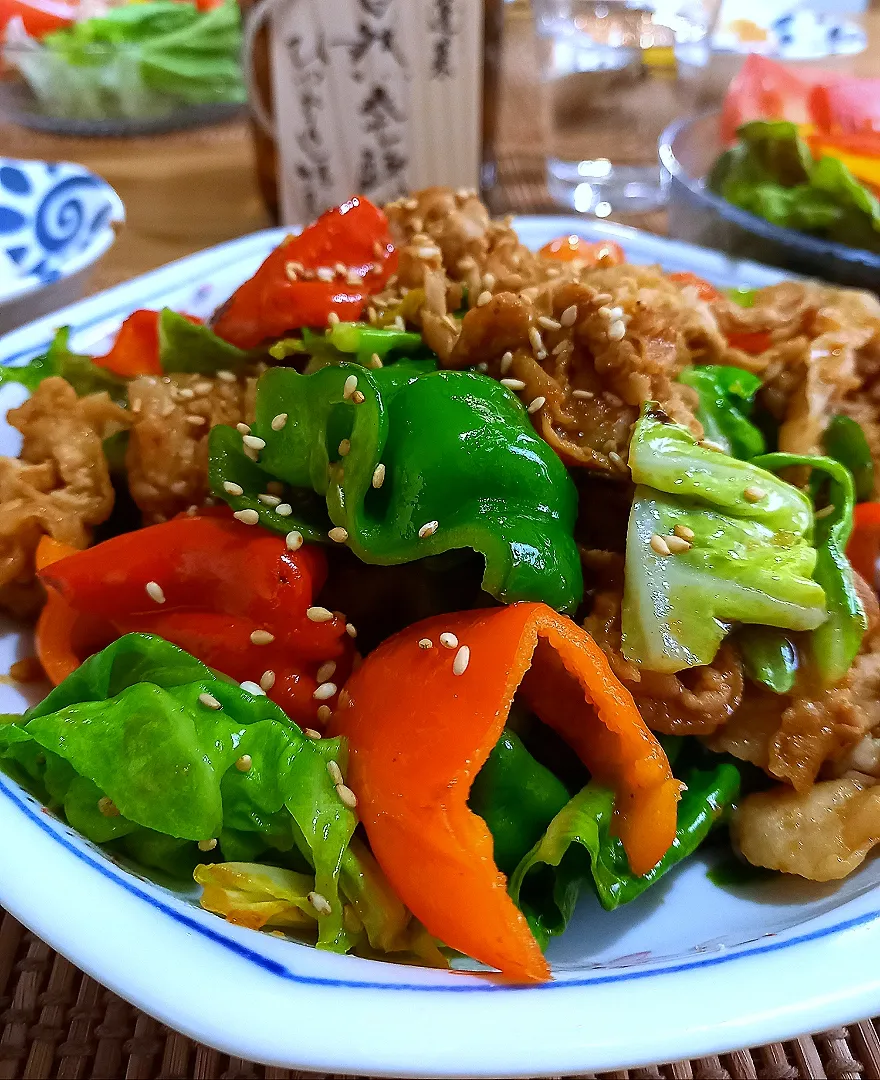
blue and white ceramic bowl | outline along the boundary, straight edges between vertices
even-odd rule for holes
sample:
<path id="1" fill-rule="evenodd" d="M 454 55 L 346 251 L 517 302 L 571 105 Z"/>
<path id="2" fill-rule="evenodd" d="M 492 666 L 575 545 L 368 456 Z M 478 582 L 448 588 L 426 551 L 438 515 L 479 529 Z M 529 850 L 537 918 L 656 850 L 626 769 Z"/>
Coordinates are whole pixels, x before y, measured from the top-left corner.
<path id="1" fill-rule="evenodd" d="M 95 262 L 111 247 L 115 237 L 114 226 L 124 220 L 124 207 L 118 195 L 107 183 L 80 165 L 15 159 L 0 157 L 0 334 L 82 297 Z"/>

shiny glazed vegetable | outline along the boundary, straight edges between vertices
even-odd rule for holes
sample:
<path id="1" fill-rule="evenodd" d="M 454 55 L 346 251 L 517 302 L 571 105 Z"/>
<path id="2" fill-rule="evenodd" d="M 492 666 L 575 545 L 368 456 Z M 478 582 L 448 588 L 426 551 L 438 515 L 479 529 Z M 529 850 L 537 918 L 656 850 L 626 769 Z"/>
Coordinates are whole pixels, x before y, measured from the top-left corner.
<path id="1" fill-rule="evenodd" d="M 471 548 L 486 557 L 483 588 L 501 601 L 541 600 L 560 610 L 573 611 L 582 597 L 582 572 L 573 534 L 577 503 L 575 487 L 554 452 L 535 432 L 517 396 L 495 380 L 473 372 L 435 371 L 433 360 L 401 360 L 375 371 L 350 363 L 328 365 L 308 376 L 281 367 L 264 372 L 258 384 L 255 424 L 249 437 L 227 427 L 214 427 L 210 437 L 210 479 L 213 492 L 239 511 L 253 511 L 264 526 L 284 533 L 296 528 L 306 539 L 345 543 L 362 562 L 387 565 L 407 562 L 456 549 Z M 265 495 L 273 479 L 288 485 L 278 497 Z"/>
<path id="2" fill-rule="evenodd" d="M 754 374 L 732 366 L 705 365 L 687 368 L 680 374 L 679 381 L 693 388 L 698 393 L 699 403 L 696 415 L 704 430 L 704 437 L 722 447 L 725 453 L 733 457 L 748 460 L 764 452 L 765 442 L 762 433 L 750 420 L 755 395 L 762 381 Z"/>
<path id="3" fill-rule="evenodd" d="M 565 739 L 597 781 L 615 790 L 617 801 L 614 824 L 634 873 L 645 874 L 662 858 L 675 836 L 679 788 L 660 745 L 644 724 L 630 696 L 612 674 L 603 653 L 584 630 L 544 605 L 521 603 L 509 607 L 439 616 L 408 627 L 372 652 L 347 684 L 347 701 L 333 717 L 334 730 L 348 739 L 350 752 L 349 782 L 358 795 L 359 809 L 374 854 L 396 892 L 432 935 L 520 981 L 547 979 L 548 967 L 523 917 L 507 894 L 505 880 L 493 859 L 493 838 L 484 821 L 467 807 L 470 787 L 501 737 L 514 696 Z"/>
<path id="4" fill-rule="evenodd" d="M 48 805 L 62 810 L 71 825 L 91 840 L 173 874 L 189 874 L 207 850 L 237 862 L 265 856 L 309 875 L 320 901 L 309 903 L 318 927 L 318 946 L 344 953 L 360 940 L 345 927 L 342 898 L 349 888 L 363 896 L 363 874 L 380 877 L 369 855 L 350 846 L 358 817 L 339 797 L 326 764 L 333 760 L 345 771 L 344 746 L 337 740 L 310 741 L 272 702 L 218 675 L 179 648 L 151 635 L 130 633 L 91 658 L 26 715 L 0 724 L 0 759 L 9 773 Z M 369 891 L 383 902 L 370 921 L 378 941 L 403 937 L 407 915 L 385 886 Z"/>
<path id="5" fill-rule="evenodd" d="M 232 519 L 224 508 L 223 516 L 184 517 L 119 536 L 41 569 L 41 580 L 71 609 L 88 617 L 105 619 L 117 634 L 139 631 L 156 634 L 192 653 L 205 663 L 235 679 L 259 685 L 293 718 L 312 726 L 319 703 L 314 700 L 318 668 L 334 668 L 323 682 L 341 686 L 351 667 L 353 643 L 345 632 L 345 619 L 334 615 L 319 623 L 306 616 L 327 574 L 322 550 L 310 545 L 291 552 L 282 538 Z M 323 703 L 333 705 L 336 690 Z"/>
<path id="6" fill-rule="evenodd" d="M 818 555 L 812 544 L 813 512 L 809 497 L 766 470 L 700 446 L 688 430 L 672 422 L 657 406 L 648 405 L 633 432 L 628 463 L 637 486 L 628 529 L 624 601 L 622 615 L 623 652 L 626 658 L 651 670 L 669 672 L 710 663 L 732 623 L 743 622 L 812 631 L 828 617 L 822 586 L 812 578 Z"/>
<path id="7" fill-rule="evenodd" d="M 270 254 L 254 275 L 239 288 L 216 315 L 212 327 L 219 337 L 245 350 L 303 327 L 325 327 L 332 313 L 345 320 L 357 319 L 363 313 L 368 295 L 380 292 L 397 266 L 397 254 L 391 241 L 384 213 L 363 197 L 356 197 L 323 214 L 297 236 L 290 237 Z M 346 269 L 342 276 L 337 271 L 338 264 Z"/>

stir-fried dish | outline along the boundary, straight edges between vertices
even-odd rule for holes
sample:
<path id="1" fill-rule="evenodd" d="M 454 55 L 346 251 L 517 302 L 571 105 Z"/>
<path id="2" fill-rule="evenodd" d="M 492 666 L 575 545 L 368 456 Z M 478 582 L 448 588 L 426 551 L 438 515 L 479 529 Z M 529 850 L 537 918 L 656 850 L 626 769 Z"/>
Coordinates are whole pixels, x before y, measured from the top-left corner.
<path id="1" fill-rule="evenodd" d="M 0 597 L 7 612 L 36 622 L 36 657 L 54 688 L 34 709 L 0 722 L 1 767 L 87 837 L 120 858 L 201 884 L 203 906 L 240 925 L 311 938 L 319 948 L 443 965 L 458 951 L 523 982 L 548 978 L 544 947 L 565 930 L 581 890 L 591 890 L 607 910 L 633 900 L 704 843 L 726 843 L 752 865 L 824 882 L 849 875 L 880 840 L 880 634 L 875 582 L 880 526 L 873 465 L 880 451 L 880 303 L 869 295 L 802 281 L 728 294 L 693 276 L 628 264 L 617 245 L 566 237 L 532 253 L 469 192 L 432 188 L 380 208 L 354 198 L 280 245 L 205 325 L 187 313 L 135 311 L 104 356 L 74 355 L 63 329 L 45 355 L 1 374 L 32 392 L 8 419 L 23 435 L 20 457 L 0 459 Z"/>

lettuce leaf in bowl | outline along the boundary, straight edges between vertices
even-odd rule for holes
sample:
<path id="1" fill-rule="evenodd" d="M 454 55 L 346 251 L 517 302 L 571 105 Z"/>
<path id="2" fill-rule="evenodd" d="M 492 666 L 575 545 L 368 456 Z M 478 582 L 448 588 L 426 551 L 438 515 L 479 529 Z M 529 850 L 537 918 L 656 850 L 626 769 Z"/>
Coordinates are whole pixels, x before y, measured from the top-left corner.
<path id="1" fill-rule="evenodd" d="M 830 156 L 814 159 L 806 142 L 800 137 L 797 125 L 787 121 L 755 120 L 738 128 L 739 142 L 719 158 L 708 177 L 708 187 L 729 202 L 778 226 L 808 233 L 830 240 L 873 251 L 880 251 L 880 202 L 870 189 L 859 181 L 842 161 Z"/>

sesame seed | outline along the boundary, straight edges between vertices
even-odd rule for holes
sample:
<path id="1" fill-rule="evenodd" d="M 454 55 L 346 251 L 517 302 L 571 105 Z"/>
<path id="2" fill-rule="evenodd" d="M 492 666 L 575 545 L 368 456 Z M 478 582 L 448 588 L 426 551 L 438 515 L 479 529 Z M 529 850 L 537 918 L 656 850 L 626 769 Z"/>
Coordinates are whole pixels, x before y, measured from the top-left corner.
<path id="1" fill-rule="evenodd" d="M 187 414 L 186 419 L 188 423 L 194 426 L 200 426 L 207 423 L 208 421 L 206 417 L 196 414 Z"/>
<path id="2" fill-rule="evenodd" d="M 581 400 L 588 400 L 594 398 L 595 394 L 591 391 L 582 389 L 577 389 L 572 392 L 572 397 Z"/>
<path id="3" fill-rule="evenodd" d="M 815 512 L 814 519 L 818 520 L 826 517 L 834 513 L 836 507 L 832 504 L 830 504 Z"/>
<path id="4" fill-rule="evenodd" d="M 488 370 L 488 362 L 480 362 L 475 365 L 475 370 L 481 373 L 486 373 Z"/>
<path id="5" fill-rule="evenodd" d="M 338 452 L 340 456 L 347 456 L 351 449 L 351 444 L 350 440 L 346 438 L 341 440 L 338 446 Z"/>
<path id="6" fill-rule="evenodd" d="M 315 271 L 315 275 L 318 280 L 325 282 L 332 282 L 334 278 L 334 271 L 329 267 L 318 267 Z"/>
<path id="7" fill-rule="evenodd" d="M 374 254 L 377 258 L 381 258 L 385 252 L 381 244 L 378 240 L 373 241 L 372 249 Z"/>
<path id="8" fill-rule="evenodd" d="M 443 632 L 439 638 L 440 644 L 444 647 L 450 649 L 457 649 L 459 644 L 457 636 L 450 632 Z"/>
<path id="9" fill-rule="evenodd" d="M 513 355 L 511 351 L 507 351 L 501 356 L 500 369 L 502 375 L 506 374 L 512 364 L 513 359 Z"/>
<path id="10" fill-rule="evenodd" d="M 272 420 L 270 425 L 273 431 L 279 431 L 283 429 L 287 422 L 288 418 L 288 413 L 278 413 Z"/>
<path id="11" fill-rule="evenodd" d="M 546 353 L 540 331 L 535 327 L 533 326 L 529 328 L 528 334 L 531 345 L 536 354 Z"/>
<path id="12" fill-rule="evenodd" d="M 352 402 L 356 404 L 362 404 L 365 400 L 365 396 L 360 390 L 356 390 L 352 393 L 351 398 Z"/>
<path id="13" fill-rule="evenodd" d="M 312 695 L 315 700 L 321 701 L 325 701 L 337 694 L 337 687 L 335 683 L 329 681 L 321 684 L 316 688 Z"/>
<path id="14" fill-rule="evenodd" d="M 265 645 L 270 644 L 275 640 L 275 636 L 271 632 L 261 629 L 256 629 L 250 635 L 250 639 L 253 644 L 258 645 Z"/>
<path id="15" fill-rule="evenodd" d="M 108 796 L 104 796 L 99 799 L 97 804 L 99 812 L 106 817 L 116 817 L 120 816 L 120 811 L 112 800 Z"/>
<path id="16" fill-rule="evenodd" d="M 345 279 L 347 284 L 353 286 L 360 286 L 362 283 L 362 277 L 353 269 L 347 272 Z"/>
<path id="17" fill-rule="evenodd" d="M 248 772 L 252 767 L 252 756 L 246 753 L 236 760 L 235 765 L 236 769 L 241 772 Z"/>
<path id="18" fill-rule="evenodd" d="M 624 470 L 626 467 L 626 463 L 623 457 L 615 451 L 610 451 L 608 454 L 608 458 L 614 466 L 620 470 Z"/>
<path id="19" fill-rule="evenodd" d="M 406 199 L 402 204 L 404 210 L 411 211 L 417 209 L 418 205 L 418 201 L 413 197 Z"/>
<path id="20" fill-rule="evenodd" d="M 346 378 L 343 389 L 343 398 L 346 399 L 350 398 L 357 388 L 358 384 L 358 380 L 357 375 L 352 374 Z"/>
<path id="21" fill-rule="evenodd" d="M 242 523 L 249 525 L 256 525 L 259 521 L 259 515 L 257 511 L 251 508 L 247 508 L 242 510 L 234 512 L 233 516 Z"/>
<path id="22" fill-rule="evenodd" d="M 321 733 L 316 730 L 312 728 L 304 728 L 302 730 L 305 737 L 316 742 L 322 738 Z"/>
<path id="23" fill-rule="evenodd" d="M 229 383 L 237 381 L 235 374 L 228 370 L 223 369 L 216 372 L 216 377 L 222 381 Z"/>
<path id="24" fill-rule="evenodd" d="M 373 353 L 369 361 L 367 366 L 374 369 L 379 369 L 383 367 L 383 363 L 381 359 L 377 353 Z"/>
<path id="25" fill-rule="evenodd" d="M 440 255 L 439 249 L 433 246 L 424 246 L 417 249 L 416 252 L 418 258 L 428 260 Z"/>
<path id="26" fill-rule="evenodd" d="M 250 426 L 240 421 L 236 426 L 236 430 L 243 435 L 248 435 L 250 432 Z"/>
<path id="27" fill-rule="evenodd" d="M 561 322 L 551 317 L 544 315 L 538 317 L 537 322 L 544 328 L 550 330 L 558 330 L 562 328 Z"/>
<path id="28" fill-rule="evenodd" d="M 176 394 L 179 399 L 186 400 L 192 400 L 195 396 L 194 390 L 190 388 L 180 388 L 176 390 Z"/>
<path id="29" fill-rule="evenodd" d="M 357 630 L 355 626 L 351 623 L 347 622 L 345 626 L 345 630 L 347 635 L 352 638 L 357 638 Z"/>
<path id="30" fill-rule="evenodd" d="M 527 407 L 527 411 L 529 414 L 533 414 L 539 411 L 546 403 L 546 397 L 542 396 L 538 396 L 531 401 Z"/>
<path id="31" fill-rule="evenodd" d="M 379 463 L 376 467 L 373 473 L 371 482 L 374 489 L 378 489 L 381 488 L 384 482 L 386 474 L 386 467 L 383 463 Z"/>
<path id="32" fill-rule="evenodd" d="M 225 481 L 224 480 L 223 485 L 224 490 L 229 494 L 236 497 L 243 495 L 243 488 L 238 484 L 233 482 Z"/>
<path id="33" fill-rule="evenodd" d="M 397 329 L 401 331 L 405 331 L 406 325 L 402 316 L 398 314 L 394 318 L 393 324 L 395 329 Z"/>
<path id="34" fill-rule="evenodd" d="M 317 606 L 311 606 L 306 611 L 306 617 L 311 621 L 317 623 L 322 623 L 330 621 L 334 618 L 332 611 L 325 607 Z"/>
<path id="35" fill-rule="evenodd" d="M 337 667 L 336 661 L 329 660 L 322 664 L 318 669 L 316 676 L 316 678 L 319 683 L 323 683 L 331 679 L 335 672 Z"/>
<path id="36" fill-rule="evenodd" d="M 573 326 L 577 319 L 578 311 L 576 305 L 572 304 L 563 311 L 559 320 L 562 327 L 569 327 Z"/>
<path id="37" fill-rule="evenodd" d="M 433 641 L 429 638 L 421 638 L 418 643 L 419 648 L 424 650 L 433 649 Z"/>
<path id="38" fill-rule="evenodd" d="M 316 714 L 317 718 L 320 722 L 325 723 L 332 717 L 332 709 L 327 704 L 323 704 L 318 707 Z"/>
<path id="39" fill-rule="evenodd" d="M 267 669 L 260 678 L 260 685 L 263 690 L 268 692 L 274 685 L 276 681 L 276 676 L 274 671 L 270 669 Z"/>
<path id="40" fill-rule="evenodd" d="M 551 351 L 551 355 L 556 356 L 561 356 L 562 354 L 573 350 L 573 344 L 571 340 L 566 338 L 563 338 L 557 343 Z"/>
<path id="41" fill-rule="evenodd" d="M 743 491 L 743 495 L 746 500 L 751 503 L 756 503 L 766 498 L 767 494 L 765 490 L 755 485 L 751 485 Z"/>
<path id="42" fill-rule="evenodd" d="M 716 452 L 726 453 L 726 451 L 724 446 L 710 439 L 704 439 L 698 444 L 703 448 Z"/>
<path id="43" fill-rule="evenodd" d="M 654 534 L 651 538 L 650 545 L 655 553 L 662 556 L 667 556 L 671 554 L 670 549 L 665 539 L 658 534 Z"/>
<path id="44" fill-rule="evenodd" d="M 203 852 L 209 852 L 217 848 L 218 844 L 218 841 L 215 837 L 207 840 L 198 841 L 198 849 Z"/>
<path id="45" fill-rule="evenodd" d="M 254 696 L 265 696 L 265 692 L 257 683 L 250 680 L 245 680 L 240 683 L 240 687 L 247 692 Z"/>
<path id="46" fill-rule="evenodd" d="M 329 326 L 334 326 L 340 324 L 340 316 L 335 312 L 331 311 L 328 315 L 327 320 Z M 342 264 L 336 264 L 336 271 L 339 276 L 345 276 L 346 270 Z"/>
<path id="47" fill-rule="evenodd" d="M 690 542 L 683 538 L 673 535 L 669 535 L 664 538 L 669 551 L 673 554 L 678 554 L 690 550 L 691 546 Z"/>
<path id="48" fill-rule="evenodd" d="M 199 694 L 198 699 L 201 704 L 211 709 L 216 710 L 222 708 L 220 701 L 213 695 L 207 692 L 203 692 Z"/>
<path id="49" fill-rule="evenodd" d="M 303 537 L 301 533 L 295 530 L 293 530 L 286 535 L 286 545 L 288 550 L 292 552 L 299 550 L 303 543 Z"/>
<path id="50" fill-rule="evenodd" d="M 260 493 L 257 497 L 260 502 L 268 506 L 273 508 L 278 506 L 281 500 L 278 496 L 273 495 L 266 493 Z"/>
<path id="51" fill-rule="evenodd" d="M 619 306 L 608 308 L 608 318 L 611 320 L 621 320 L 625 318 L 625 314 L 623 308 Z"/>
<path id="52" fill-rule="evenodd" d="M 462 675 L 468 667 L 470 656 L 470 650 L 468 646 L 462 645 L 457 652 L 453 662 L 453 674 L 457 676 Z"/>
<path id="53" fill-rule="evenodd" d="M 203 380 L 193 385 L 193 392 L 198 396 L 202 396 L 211 392 L 212 388 L 211 382 L 207 380 Z"/>
<path id="54" fill-rule="evenodd" d="M 322 894 L 312 891 L 307 894 L 308 901 L 319 915 L 328 915 L 332 912 L 332 908 L 328 900 Z"/>
<path id="55" fill-rule="evenodd" d="M 618 319 L 618 320 L 611 322 L 607 331 L 608 338 L 612 341 L 620 341 L 625 337 L 626 329 L 624 322 Z"/>
<path id="56" fill-rule="evenodd" d="M 331 528 L 328 532 L 328 537 L 336 543 L 345 543 L 349 536 L 348 532 L 345 528 L 337 526 L 338 527 Z"/>
<path id="57" fill-rule="evenodd" d="M 266 444 L 264 440 L 256 436 L 251 435 L 244 435 L 242 440 L 245 446 L 251 449 L 259 451 L 265 448 Z"/>
<path id="58" fill-rule="evenodd" d="M 492 293 L 486 289 L 478 295 L 476 302 L 476 307 L 483 307 L 492 301 Z"/>
<path id="59" fill-rule="evenodd" d="M 339 783 L 335 787 L 337 794 L 343 804 L 350 809 L 355 809 L 357 805 L 357 798 L 353 790 L 343 783 Z"/>
<path id="60" fill-rule="evenodd" d="M 297 279 L 297 272 L 295 264 L 289 261 L 285 266 L 285 273 L 288 280 L 294 283 Z"/>
<path id="61" fill-rule="evenodd" d="M 344 782 L 344 778 L 340 768 L 336 761 L 331 759 L 326 764 L 326 769 L 334 785 L 340 784 Z"/>
<path id="62" fill-rule="evenodd" d="M 511 390 L 517 392 L 525 389 L 526 383 L 520 379 L 512 378 L 504 378 L 500 380 L 500 384 Z"/>
<path id="63" fill-rule="evenodd" d="M 343 688 L 339 694 L 338 703 L 340 708 L 346 708 L 351 704 L 349 694 L 347 689 Z"/>
<path id="64" fill-rule="evenodd" d="M 375 325 L 377 321 L 377 314 L 376 309 L 373 305 L 369 305 L 367 309 L 368 322 L 372 325 Z"/>
<path id="65" fill-rule="evenodd" d="M 166 600 L 164 592 L 160 585 L 154 581 L 150 581 L 145 585 L 145 590 L 150 599 L 159 604 L 164 604 Z"/>
<path id="66" fill-rule="evenodd" d="M 275 508 L 275 513 L 283 517 L 292 515 L 292 506 L 288 503 L 279 503 Z"/>
<path id="67" fill-rule="evenodd" d="M 483 277 L 483 285 L 484 289 L 489 290 L 493 289 L 496 283 L 496 279 L 495 275 L 488 271 Z"/>
<path id="68" fill-rule="evenodd" d="M 186 513 L 188 517 L 195 517 L 198 513 L 199 507 L 194 504 L 187 508 Z"/>
<path id="69" fill-rule="evenodd" d="M 433 520 L 426 523 L 419 529 L 418 534 L 419 538 L 426 538 L 435 534 L 439 526 L 438 521 Z"/>
<path id="70" fill-rule="evenodd" d="M 695 537 L 694 531 L 689 527 L 678 523 L 674 528 L 674 535 L 691 543 Z"/>

